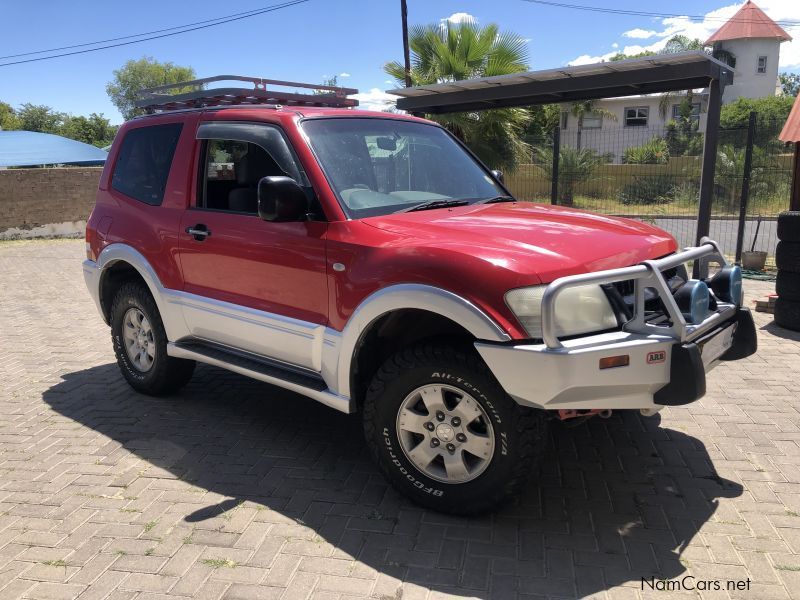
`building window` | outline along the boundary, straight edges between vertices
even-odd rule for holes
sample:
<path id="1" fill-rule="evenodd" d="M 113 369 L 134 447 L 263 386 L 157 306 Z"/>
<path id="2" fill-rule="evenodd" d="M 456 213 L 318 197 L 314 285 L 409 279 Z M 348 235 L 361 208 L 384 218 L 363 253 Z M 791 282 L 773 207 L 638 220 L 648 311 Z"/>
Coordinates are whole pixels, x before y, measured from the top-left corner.
<path id="1" fill-rule="evenodd" d="M 598 129 L 602 127 L 602 115 L 592 112 L 586 113 L 583 117 L 583 129 Z"/>
<path id="2" fill-rule="evenodd" d="M 765 74 L 767 69 L 767 56 L 759 56 L 757 62 L 757 73 L 761 74 Z"/>
<path id="3" fill-rule="evenodd" d="M 693 121 L 699 121 L 700 113 L 700 103 L 692 103 L 692 108 L 690 118 Z M 675 120 L 679 119 L 681 115 L 681 103 L 672 105 L 672 119 Z"/>
<path id="4" fill-rule="evenodd" d="M 562 130 L 566 130 L 568 126 L 568 120 L 569 112 L 567 111 L 562 111 L 561 113 L 560 124 Z"/>
<path id="5" fill-rule="evenodd" d="M 625 126 L 630 127 L 646 127 L 648 123 L 649 107 L 627 107 L 624 109 L 625 119 Z"/>

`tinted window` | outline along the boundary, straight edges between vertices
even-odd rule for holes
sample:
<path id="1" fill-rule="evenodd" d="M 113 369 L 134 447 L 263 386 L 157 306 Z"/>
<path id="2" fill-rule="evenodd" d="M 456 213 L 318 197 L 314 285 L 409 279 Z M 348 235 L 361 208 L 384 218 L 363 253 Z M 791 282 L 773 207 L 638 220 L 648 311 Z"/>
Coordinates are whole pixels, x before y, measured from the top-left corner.
<path id="1" fill-rule="evenodd" d="M 126 134 L 121 146 L 112 178 L 112 188 L 139 201 L 152 205 L 159 205 L 162 201 L 175 150 L 183 124 L 175 123 L 132 129 Z"/>
<path id="2" fill-rule="evenodd" d="M 372 118 L 335 118 L 331 119 L 308 119 L 302 125 L 326 175 L 349 217 L 356 218 L 385 214 L 408 208 L 428 201 L 453 199 L 474 202 L 495 197 L 506 193 L 492 178 L 451 136 L 440 127 L 407 121 Z"/>

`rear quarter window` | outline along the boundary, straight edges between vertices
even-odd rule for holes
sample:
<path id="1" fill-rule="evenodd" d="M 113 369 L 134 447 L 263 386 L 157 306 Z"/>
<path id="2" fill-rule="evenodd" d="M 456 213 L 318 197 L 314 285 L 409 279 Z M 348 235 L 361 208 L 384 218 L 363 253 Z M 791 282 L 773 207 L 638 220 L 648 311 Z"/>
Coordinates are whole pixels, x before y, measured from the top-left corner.
<path id="1" fill-rule="evenodd" d="M 110 185 L 113 189 L 139 201 L 151 205 L 160 205 L 163 200 L 165 189 L 176 147 L 182 128 L 180 122 L 129 129 L 122 142 Z"/>

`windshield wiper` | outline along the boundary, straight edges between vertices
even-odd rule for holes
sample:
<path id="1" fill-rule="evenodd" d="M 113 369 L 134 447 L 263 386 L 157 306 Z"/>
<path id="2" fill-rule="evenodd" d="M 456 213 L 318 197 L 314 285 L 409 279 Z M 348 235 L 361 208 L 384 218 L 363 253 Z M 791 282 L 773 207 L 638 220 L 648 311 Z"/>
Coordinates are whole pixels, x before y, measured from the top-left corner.
<path id="1" fill-rule="evenodd" d="M 480 200 L 474 204 L 486 204 L 504 202 L 516 202 L 516 199 L 508 195 L 499 195 L 497 196 Z"/>
<path id="2" fill-rule="evenodd" d="M 461 206 L 469 204 L 469 201 L 465 200 L 447 199 L 435 199 L 437 200 L 432 200 L 418 204 L 409 208 L 402 209 L 396 212 L 400 213 L 417 211 L 447 207 Z"/>

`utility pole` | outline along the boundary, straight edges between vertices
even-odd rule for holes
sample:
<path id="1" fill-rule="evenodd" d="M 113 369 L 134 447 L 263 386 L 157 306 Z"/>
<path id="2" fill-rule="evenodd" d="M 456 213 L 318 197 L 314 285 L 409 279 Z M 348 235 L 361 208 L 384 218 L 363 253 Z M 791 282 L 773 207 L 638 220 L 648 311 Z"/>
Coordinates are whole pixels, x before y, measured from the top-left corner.
<path id="1" fill-rule="evenodd" d="M 401 0 L 401 7 L 402 29 L 404 53 L 405 79 L 405 87 L 412 87 L 411 76 L 410 56 L 408 36 L 407 13 L 407 4 L 406 0 Z"/>

